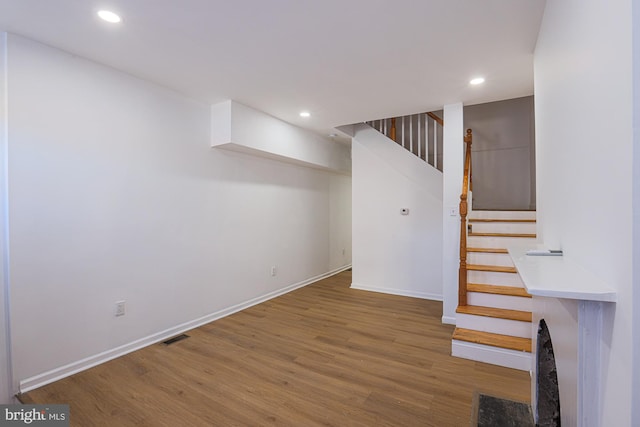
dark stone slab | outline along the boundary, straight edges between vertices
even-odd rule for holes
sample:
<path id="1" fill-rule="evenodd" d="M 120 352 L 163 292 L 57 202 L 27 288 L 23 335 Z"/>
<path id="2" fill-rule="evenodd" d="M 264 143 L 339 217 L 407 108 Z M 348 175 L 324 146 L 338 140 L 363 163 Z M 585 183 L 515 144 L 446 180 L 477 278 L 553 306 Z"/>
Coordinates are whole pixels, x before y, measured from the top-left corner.
<path id="1" fill-rule="evenodd" d="M 534 427 L 534 420 L 530 405 L 522 402 L 518 402 L 482 394 L 479 394 L 477 408 L 477 427 Z"/>
<path id="2" fill-rule="evenodd" d="M 537 337 L 537 376 L 536 380 L 537 398 L 537 414 L 538 424 L 542 427 L 561 427 L 560 408 L 559 389 L 557 375 L 557 371 L 550 332 L 544 319 L 540 319 Z"/>

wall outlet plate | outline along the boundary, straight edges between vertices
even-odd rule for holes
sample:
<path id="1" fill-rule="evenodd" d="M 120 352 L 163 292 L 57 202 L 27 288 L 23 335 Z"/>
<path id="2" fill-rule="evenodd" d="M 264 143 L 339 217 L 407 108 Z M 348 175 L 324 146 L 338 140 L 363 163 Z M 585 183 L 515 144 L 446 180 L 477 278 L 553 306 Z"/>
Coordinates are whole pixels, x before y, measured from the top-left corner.
<path id="1" fill-rule="evenodd" d="M 125 314 L 125 305 L 126 301 L 117 301 L 116 303 L 116 307 L 115 316 L 117 317 L 126 315 Z"/>

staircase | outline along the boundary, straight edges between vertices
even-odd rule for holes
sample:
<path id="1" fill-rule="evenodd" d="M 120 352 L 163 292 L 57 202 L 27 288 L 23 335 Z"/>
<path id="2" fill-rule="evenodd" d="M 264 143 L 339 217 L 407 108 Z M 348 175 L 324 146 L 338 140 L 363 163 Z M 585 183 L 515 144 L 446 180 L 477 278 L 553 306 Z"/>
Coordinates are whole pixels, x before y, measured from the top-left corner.
<path id="1" fill-rule="evenodd" d="M 472 211 L 468 217 L 467 258 L 467 283 L 466 304 L 457 306 L 457 325 L 452 338 L 452 355 L 465 358 L 527 371 L 531 369 L 531 341 L 532 331 L 531 296 L 527 293 L 506 249 L 509 244 L 518 241 L 530 241 L 533 247 L 536 237 L 536 217 L 534 211 Z"/>
<path id="2" fill-rule="evenodd" d="M 508 245 L 519 240 L 530 241 L 533 248 L 536 238 L 536 213 L 532 211 L 472 211 L 467 218 L 472 188 L 471 171 L 471 156 L 472 130 L 468 129 L 464 138 L 466 145 L 463 186 L 460 204 L 461 223 L 459 304 L 456 310 L 456 326 L 452 338 L 452 355 L 469 359 L 527 371 L 531 370 L 532 322 L 532 299 L 525 289 L 507 251 Z M 442 120 L 434 112 L 370 121 L 365 123 L 442 172 Z"/>

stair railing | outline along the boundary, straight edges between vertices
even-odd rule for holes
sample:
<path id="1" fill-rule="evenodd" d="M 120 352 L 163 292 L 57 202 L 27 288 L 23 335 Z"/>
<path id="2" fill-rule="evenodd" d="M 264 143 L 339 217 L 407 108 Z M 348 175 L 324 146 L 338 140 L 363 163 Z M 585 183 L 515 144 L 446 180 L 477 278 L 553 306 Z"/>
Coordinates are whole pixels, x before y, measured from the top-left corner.
<path id="1" fill-rule="evenodd" d="M 472 166 L 471 158 L 472 130 L 467 129 L 464 139 L 466 146 L 462 192 L 460 199 L 459 209 L 460 217 L 460 253 L 459 276 L 459 298 L 458 305 L 463 307 L 467 305 L 467 226 L 468 202 L 468 194 L 472 184 L 471 178 Z"/>
<path id="2" fill-rule="evenodd" d="M 442 133 L 443 120 L 432 112 L 428 112 L 399 117 L 369 121 L 366 123 L 400 145 L 404 148 L 441 171 L 442 171 L 442 162 L 438 160 L 439 154 L 439 149 L 442 145 Z"/>

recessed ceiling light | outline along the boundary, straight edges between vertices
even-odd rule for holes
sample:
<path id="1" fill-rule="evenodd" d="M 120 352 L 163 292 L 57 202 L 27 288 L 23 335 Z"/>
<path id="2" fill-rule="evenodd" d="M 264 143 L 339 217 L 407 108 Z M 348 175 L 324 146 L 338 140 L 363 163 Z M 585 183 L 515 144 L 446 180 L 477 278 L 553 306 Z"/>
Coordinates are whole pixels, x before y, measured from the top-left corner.
<path id="1" fill-rule="evenodd" d="M 310 117 L 311 113 L 307 111 L 303 111 L 299 113 L 300 117 L 304 117 L 305 118 Z"/>
<path id="2" fill-rule="evenodd" d="M 336 138 L 337 136 L 337 134 L 335 133 L 331 133 L 327 135 L 331 138 Z"/>
<path id="3" fill-rule="evenodd" d="M 97 12 L 98 16 L 105 21 L 112 23 L 118 23 L 122 21 L 121 17 L 115 13 L 107 10 L 101 10 Z"/>
<path id="4" fill-rule="evenodd" d="M 472 85 L 477 85 L 481 84 L 485 82 L 485 79 L 482 77 L 476 77 L 478 78 L 474 78 L 468 82 Z"/>

